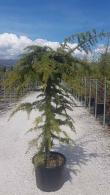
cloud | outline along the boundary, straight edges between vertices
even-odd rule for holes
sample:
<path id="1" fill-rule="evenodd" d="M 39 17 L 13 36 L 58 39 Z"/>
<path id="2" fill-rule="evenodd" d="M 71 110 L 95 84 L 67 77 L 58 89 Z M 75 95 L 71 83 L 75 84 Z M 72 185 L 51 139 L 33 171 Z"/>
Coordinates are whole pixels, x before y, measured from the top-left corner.
<path id="1" fill-rule="evenodd" d="M 16 34 L 8 33 L 2 33 L 4 34 L 0 34 L 0 59 L 12 59 L 16 58 L 24 52 L 24 48 L 31 45 L 46 46 L 50 47 L 55 50 L 60 46 L 60 43 L 58 42 L 54 42 L 43 39 L 37 39 L 33 40 L 29 38 L 26 36 L 17 36 Z M 96 53 L 103 53 L 104 49 L 104 45 L 100 45 L 93 51 Z M 83 51 L 76 50 L 74 54 L 79 57 L 83 58 L 85 56 L 85 52 Z M 71 48 L 73 48 L 77 46 L 77 44 L 76 43 L 72 44 L 68 43 L 68 46 Z M 90 54 L 87 56 L 90 58 L 93 56 Z"/>
<path id="2" fill-rule="evenodd" d="M 8 33 L 2 33 L 4 34 L 0 34 L 0 58 L 3 59 L 11 59 L 16 58 L 24 52 L 24 50 L 27 46 L 34 45 L 43 46 L 47 46 L 55 50 L 60 46 L 60 43 L 58 42 L 54 42 L 43 39 L 38 39 L 32 40 L 26 36 L 17 36 L 16 34 Z M 78 50 L 76 50 L 74 54 L 79 56 L 83 55 L 83 51 L 82 53 Z M 72 44 L 68 43 L 68 45 L 71 49 L 72 48 L 76 47 L 77 44 Z"/>
<path id="3" fill-rule="evenodd" d="M 35 45 L 43 46 L 47 46 L 55 50 L 60 46 L 60 43 L 58 42 L 53 42 L 42 39 L 36 39 L 34 42 Z"/>
<path id="4" fill-rule="evenodd" d="M 26 48 L 28 46 L 32 45 L 47 46 L 51 47 L 51 48 L 56 50 L 59 46 L 60 45 L 59 42 L 53 42 L 42 39 L 31 40 L 31 39 L 26 36 L 17 36 L 16 34 L 8 33 L 2 33 L 4 34 L 0 34 L 0 58 L 5 59 L 10 59 L 18 57 L 19 55 L 23 53 L 25 47 Z"/>

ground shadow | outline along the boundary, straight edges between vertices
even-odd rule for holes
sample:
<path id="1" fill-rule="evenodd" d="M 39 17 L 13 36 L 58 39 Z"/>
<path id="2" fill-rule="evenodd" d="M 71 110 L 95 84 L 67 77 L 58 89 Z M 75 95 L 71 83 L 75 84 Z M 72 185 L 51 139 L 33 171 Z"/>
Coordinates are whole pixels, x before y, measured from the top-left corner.
<path id="1" fill-rule="evenodd" d="M 6 102 L 1 104 L 0 102 L 0 116 L 1 116 L 7 113 L 7 111 L 11 110 L 12 108 L 16 106 L 16 103 L 15 102 L 9 103 L 11 102 Z"/>
<path id="2" fill-rule="evenodd" d="M 56 147 L 56 150 L 64 154 L 65 155 L 67 160 L 65 170 L 64 175 L 63 179 L 64 178 L 63 184 L 67 181 L 69 180 L 71 183 L 73 176 L 77 176 L 77 175 L 80 171 L 82 165 L 85 165 L 86 166 L 89 161 L 91 161 L 92 158 L 95 158 L 99 156 L 97 153 L 88 153 L 82 144 L 80 145 L 81 144 L 77 144 L 73 146 L 69 145 L 61 145 L 58 147 Z"/>

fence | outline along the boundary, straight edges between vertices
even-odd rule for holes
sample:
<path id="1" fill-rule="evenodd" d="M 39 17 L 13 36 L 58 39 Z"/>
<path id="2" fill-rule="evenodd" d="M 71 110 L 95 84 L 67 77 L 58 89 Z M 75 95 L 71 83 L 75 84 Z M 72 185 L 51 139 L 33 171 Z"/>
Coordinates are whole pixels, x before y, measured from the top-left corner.
<path id="1" fill-rule="evenodd" d="M 94 114 L 95 118 L 100 120 L 104 127 L 107 123 L 107 125 L 110 125 L 110 80 L 109 82 L 106 78 L 102 80 L 101 80 L 90 78 L 82 78 L 84 79 L 80 79 L 79 82 L 78 88 L 73 89 L 73 92 L 76 98 L 80 101 L 81 101 L 82 105 L 83 106 L 87 107 L 89 111 L 90 112 Z"/>
<path id="2" fill-rule="evenodd" d="M 88 78 L 84 77 L 86 78 L 79 79 L 76 81 L 76 85 L 73 85 L 73 94 L 81 103 L 81 105 L 87 107 L 90 113 L 94 114 L 95 118 L 100 120 L 104 127 L 107 123 L 107 125 L 110 125 L 110 81 L 105 78 L 102 80 L 100 80 L 92 78 Z M 4 75 L 0 80 L 0 112 L 1 112 L 7 109 L 7 107 L 10 108 L 10 107 L 13 103 L 16 104 L 18 97 L 15 89 L 8 91 L 6 90 L 4 85 L 3 82 L 5 78 L 4 79 Z M 33 86 L 29 86 L 26 88 L 24 88 L 19 96 L 19 97 L 23 97 L 26 94 L 33 90 L 36 90 L 37 84 L 37 83 Z"/>
<path id="3" fill-rule="evenodd" d="M 3 113 L 12 107 L 12 105 L 15 105 L 21 97 L 23 97 L 28 93 L 36 89 L 37 85 L 37 83 L 33 86 L 31 86 L 31 85 L 25 88 L 23 88 L 19 95 L 20 96 L 18 96 L 15 88 L 11 89 L 6 90 L 8 89 L 5 88 L 4 81 L 5 79 L 4 74 L 0 79 L 0 113 Z"/>

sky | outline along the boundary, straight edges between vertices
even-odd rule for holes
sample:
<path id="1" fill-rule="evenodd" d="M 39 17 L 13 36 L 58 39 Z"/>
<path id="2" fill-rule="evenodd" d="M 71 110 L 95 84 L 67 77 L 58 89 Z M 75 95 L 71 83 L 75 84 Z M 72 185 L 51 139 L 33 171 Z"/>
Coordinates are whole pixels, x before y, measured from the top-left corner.
<path id="1" fill-rule="evenodd" d="M 15 56 L 15 52 L 17 54 L 18 50 L 22 51 L 23 45 L 26 46 L 37 42 L 43 44 L 44 42 L 55 45 L 58 45 L 58 42 L 63 42 L 64 38 L 69 36 L 77 32 L 85 31 L 90 30 L 94 28 L 99 31 L 101 30 L 110 31 L 110 0 L 0 0 L 0 58 L 4 54 L 8 55 Z M 6 53 L 3 52 L 6 51 Z"/>

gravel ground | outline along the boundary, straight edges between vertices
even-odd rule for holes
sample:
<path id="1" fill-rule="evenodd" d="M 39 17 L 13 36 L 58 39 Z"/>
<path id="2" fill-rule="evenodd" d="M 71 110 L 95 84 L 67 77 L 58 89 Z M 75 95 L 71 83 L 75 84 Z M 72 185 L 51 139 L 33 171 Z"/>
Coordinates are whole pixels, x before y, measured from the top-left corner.
<path id="1" fill-rule="evenodd" d="M 0 116 L 0 195 L 58 195 L 110 195 L 110 137 L 109 132 L 100 125 L 98 121 L 96 121 L 92 115 L 90 115 L 86 109 L 82 107 L 75 107 L 71 115 L 74 120 L 74 125 L 77 133 L 70 133 L 70 135 L 75 141 L 75 146 L 56 145 L 56 150 L 63 152 L 67 158 L 67 170 L 65 174 L 65 182 L 63 186 L 59 191 L 53 192 L 48 193 L 40 191 L 36 186 L 34 173 L 33 166 L 31 162 L 31 159 L 34 153 L 33 149 L 30 152 L 26 153 L 28 146 L 28 141 L 34 136 L 31 134 L 25 134 L 28 129 L 32 126 L 32 123 L 35 117 L 39 113 L 32 112 L 29 121 L 25 112 L 18 112 L 9 122 L 8 119 L 11 111 L 9 111 L 5 114 Z M 36 96 L 34 92 L 33 94 L 28 96 L 26 99 L 32 101 Z"/>

